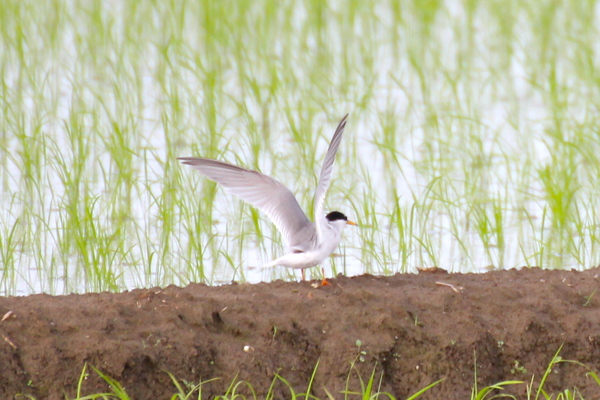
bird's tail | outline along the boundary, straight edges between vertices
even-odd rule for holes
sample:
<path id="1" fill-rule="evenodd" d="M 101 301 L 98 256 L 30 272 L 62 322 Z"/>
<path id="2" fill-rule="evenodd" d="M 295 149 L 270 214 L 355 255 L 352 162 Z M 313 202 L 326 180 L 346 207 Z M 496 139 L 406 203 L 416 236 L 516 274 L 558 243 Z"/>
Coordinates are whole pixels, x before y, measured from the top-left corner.
<path id="1" fill-rule="evenodd" d="M 278 258 L 264 265 L 263 264 L 263 268 L 270 268 L 278 266 L 280 261 L 280 258 Z"/>

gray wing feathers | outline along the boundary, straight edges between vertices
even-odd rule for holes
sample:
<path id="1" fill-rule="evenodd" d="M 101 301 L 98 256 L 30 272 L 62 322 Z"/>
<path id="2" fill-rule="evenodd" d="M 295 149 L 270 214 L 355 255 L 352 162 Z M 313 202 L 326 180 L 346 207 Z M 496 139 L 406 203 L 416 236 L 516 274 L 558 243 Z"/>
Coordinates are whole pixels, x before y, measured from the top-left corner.
<path id="1" fill-rule="evenodd" d="M 340 122 L 334 134 L 329 146 L 321 171 L 318 186 L 315 195 L 315 223 L 319 240 L 322 236 L 323 227 L 325 223 L 324 208 L 324 202 L 326 193 L 330 185 L 332 172 L 336 154 L 340 144 L 347 120 L 348 114 L 346 114 Z"/>
<path id="2" fill-rule="evenodd" d="M 220 184 L 229 192 L 262 211 L 271 219 L 290 246 L 295 245 L 297 240 L 294 233 L 311 224 L 299 205 L 296 199 L 289 189 L 276 180 L 258 172 L 246 169 L 227 163 L 209 159 L 187 157 L 177 158 L 184 164 L 188 165 L 197 170 L 208 178 Z"/>

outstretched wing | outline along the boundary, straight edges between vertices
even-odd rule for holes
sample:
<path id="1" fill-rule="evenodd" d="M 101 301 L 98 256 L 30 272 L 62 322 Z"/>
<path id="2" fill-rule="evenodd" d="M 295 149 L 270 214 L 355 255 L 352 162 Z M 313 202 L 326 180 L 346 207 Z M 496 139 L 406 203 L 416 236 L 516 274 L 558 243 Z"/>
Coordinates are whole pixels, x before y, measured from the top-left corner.
<path id="1" fill-rule="evenodd" d="M 274 179 L 261 173 L 216 160 L 190 157 L 177 158 L 183 163 L 190 166 L 204 175 L 209 179 L 218 183 L 231 193 L 265 213 L 274 223 L 290 246 L 295 245 L 294 233 L 298 233 L 305 227 L 311 223 L 303 212 L 291 191 L 282 184 Z"/>
<path id="2" fill-rule="evenodd" d="M 326 221 L 324 213 L 324 202 L 327 191 L 330 185 L 332 172 L 336 154 L 340 144 L 347 120 L 348 114 L 346 114 L 340 122 L 334 134 L 329 146 L 321 171 L 318 186 L 315 195 L 315 222 L 319 243 L 321 240 L 323 231 Z"/>

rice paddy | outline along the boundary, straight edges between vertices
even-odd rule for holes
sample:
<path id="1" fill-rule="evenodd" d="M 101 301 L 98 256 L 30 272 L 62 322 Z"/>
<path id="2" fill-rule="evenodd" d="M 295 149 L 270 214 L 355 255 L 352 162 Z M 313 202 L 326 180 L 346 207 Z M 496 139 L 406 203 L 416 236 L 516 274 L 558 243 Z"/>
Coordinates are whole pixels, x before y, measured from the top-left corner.
<path id="1" fill-rule="evenodd" d="M 326 274 L 388 274 L 435 266 L 459 273 L 526 266 L 582 269 L 600 264 L 598 216 L 600 159 L 598 6 L 596 1 L 437 0 L 419 1 L 225 1 L 173 2 L 55 0 L 48 2 L 6 0 L 0 10 L 0 294 L 62 293 L 113 290 L 174 284 L 297 279 L 292 270 L 260 268 L 285 250 L 278 232 L 266 217 L 176 161 L 177 156 L 205 156 L 260 170 L 288 185 L 312 219 L 312 198 L 327 145 L 339 119 L 349 111 L 349 123 L 338 156 L 325 209 L 342 211 L 361 226 L 347 230 L 337 256 L 324 264 Z"/>

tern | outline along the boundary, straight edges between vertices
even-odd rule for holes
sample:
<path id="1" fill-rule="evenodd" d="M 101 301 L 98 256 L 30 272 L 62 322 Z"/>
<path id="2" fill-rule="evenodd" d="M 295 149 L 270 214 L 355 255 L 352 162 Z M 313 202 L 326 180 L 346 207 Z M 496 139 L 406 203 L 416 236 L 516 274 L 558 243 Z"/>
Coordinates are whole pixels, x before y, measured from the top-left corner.
<path id="1" fill-rule="evenodd" d="M 311 222 L 301 208 L 293 193 L 280 182 L 262 173 L 212 159 L 189 157 L 177 158 L 184 164 L 190 166 L 211 180 L 223 186 L 225 190 L 258 209 L 267 215 L 276 226 L 287 243 L 288 253 L 267 264 L 266 267 L 280 266 L 301 269 L 303 281 L 305 279 L 304 270 L 321 264 L 336 248 L 340 244 L 342 231 L 346 225 L 357 225 L 339 211 L 332 211 L 324 216 L 324 204 L 326 193 L 330 185 L 335 157 L 341 141 L 347 120 L 348 113 L 340 122 L 330 142 L 320 174 L 319 182 L 314 196 L 315 223 Z"/>

